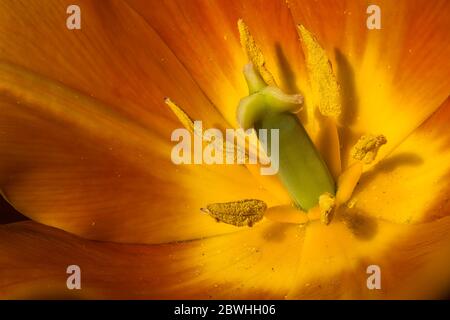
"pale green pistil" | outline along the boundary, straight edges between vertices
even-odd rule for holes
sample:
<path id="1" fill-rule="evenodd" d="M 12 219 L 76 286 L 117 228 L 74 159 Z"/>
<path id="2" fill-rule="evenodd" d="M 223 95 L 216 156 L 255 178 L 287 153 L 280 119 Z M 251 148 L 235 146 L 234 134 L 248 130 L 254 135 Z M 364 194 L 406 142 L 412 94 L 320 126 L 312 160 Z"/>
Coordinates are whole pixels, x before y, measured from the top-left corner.
<path id="1" fill-rule="evenodd" d="M 299 111 L 302 100 L 301 95 L 289 95 L 282 92 L 279 88 L 267 85 L 252 65 L 248 64 L 244 69 L 244 73 L 249 89 L 250 95 L 241 100 L 237 111 L 238 121 L 244 129 L 254 128 L 258 134 L 258 129 L 267 129 L 270 135 L 270 129 L 279 129 L 279 178 L 288 191 L 295 204 L 306 211 L 318 205 L 319 197 L 326 193 L 335 195 L 335 183 L 325 163 L 296 115 L 291 112 Z M 267 149 L 272 150 L 269 137 Z"/>

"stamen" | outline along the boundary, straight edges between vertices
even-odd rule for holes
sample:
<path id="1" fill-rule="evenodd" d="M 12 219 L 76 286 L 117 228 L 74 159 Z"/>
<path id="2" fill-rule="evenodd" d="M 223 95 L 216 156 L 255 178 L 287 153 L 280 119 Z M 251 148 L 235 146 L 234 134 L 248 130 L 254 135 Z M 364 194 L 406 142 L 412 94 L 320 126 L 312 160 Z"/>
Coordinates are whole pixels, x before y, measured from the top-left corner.
<path id="1" fill-rule="evenodd" d="M 292 205 L 281 205 L 268 208 L 264 216 L 266 218 L 272 221 L 281 223 L 302 224 L 306 223 L 310 220 L 305 212 Z"/>
<path id="2" fill-rule="evenodd" d="M 189 130 L 192 133 L 194 133 L 194 123 L 184 110 L 183 110 L 170 99 L 171 98 L 165 97 L 164 101 L 169 107 L 175 115 L 185 128 Z"/>
<path id="3" fill-rule="evenodd" d="M 329 193 L 325 193 L 319 197 L 319 203 L 321 218 L 321 222 L 327 225 L 330 223 L 333 217 L 336 206 L 336 201 L 334 197 L 334 196 Z"/>
<path id="4" fill-rule="evenodd" d="M 337 189 L 336 200 L 339 205 L 346 203 L 350 199 L 357 184 L 361 176 L 363 167 L 362 163 L 358 161 L 349 167 L 339 176 L 338 181 L 338 185 Z"/>
<path id="5" fill-rule="evenodd" d="M 171 98 L 166 97 L 163 101 L 167 104 L 174 114 L 186 129 L 195 134 L 199 136 L 208 141 L 214 141 L 212 142 L 217 152 L 221 152 L 225 151 L 227 155 L 228 154 L 233 154 L 235 162 L 240 154 L 244 155 L 245 162 L 247 162 L 249 158 L 249 153 L 246 149 L 244 144 L 244 147 L 239 144 L 236 145 L 236 153 L 234 149 L 234 144 L 230 146 L 222 139 L 216 136 L 213 137 L 198 130 L 197 131 L 193 121 L 185 111 L 170 99 Z"/>
<path id="6" fill-rule="evenodd" d="M 307 30 L 303 25 L 299 25 L 298 27 L 302 42 L 302 46 L 305 54 L 306 64 L 315 101 L 315 103 L 322 115 L 337 118 L 341 112 L 341 107 L 340 88 L 332 69 L 331 64 L 324 49 L 320 45 L 315 38 L 312 33 Z"/>
<path id="7" fill-rule="evenodd" d="M 222 222 L 236 226 L 251 226 L 262 219 L 267 208 L 266 202 L 256 199 L 249 199 L 233 202 L 209 204 L 206 208 L 201 208 L 201 210 L 217 220 L 217 222 Z"/>
<path id="8" fill-rule="evenodd" d="M 352 157 L 356 160 L 363 162 L 364 164 L 368 164 L 372 163 L 375 159 L 378 151 L 381 146 L 387 143 L 387 139 L 382 135 L 363 135 L 358 141 L 353 148 L 351 152 Z"/>
<path id="9" fill-rule="evenodd" d="M 372 163 L 375 159 L 378 151 L 381 146 L 387 143 L 386 138 L 382 135 L 375 136 L 373 135 L 365 135 L 360 138 L 351 151 L 352 157 L 357 161 L 345 170 L 338 178 L 338 187 L 336 197 L 337 207 L 349 201 L 362 174 L 363 170 L 363 166 Z M 348 203 L 348 207 L 353 207 L 356 201 L 355 199 L 352 203 Z"/>
<path id="10" fill-rule="evenodd" d="M 238 19 L 238 26 L 241 45 L 247 55 L 248 60 L 252 62 L 255 67 L 266 83 L 268 85 L 277 86 L 273 76 L 270 72 L 265 65 L 265 60 L 261 50 L 256 43 L 247 26 L 242 19 Z"/>

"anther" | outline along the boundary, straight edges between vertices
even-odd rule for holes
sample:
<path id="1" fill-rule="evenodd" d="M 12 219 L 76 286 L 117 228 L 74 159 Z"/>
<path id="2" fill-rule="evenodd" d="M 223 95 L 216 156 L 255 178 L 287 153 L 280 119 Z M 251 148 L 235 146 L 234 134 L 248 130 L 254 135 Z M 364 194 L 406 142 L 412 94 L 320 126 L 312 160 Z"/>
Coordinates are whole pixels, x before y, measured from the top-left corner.
<path id="1" fill-rule="evenodd" d="M 208 214 L 219 222 L 223 222 L 229 224 L 240 227 L 243 226 L 252 226 L 263 218 L 264 214 L 267 209 L 267 205 L 264 201 L 255 199 L 248 199 L 232 202 L 208 204 L 206 208 L 201 208 L 202 211 Z"/>
<path id="2" fill-rule="evenodd" d="M 379 149 L 381 146 L 387 143 L 387 139 L 382 135 L 377 135 L 377 136 L 369 134 L 370 135 L 363 135 L 358 141 L 353 148 L 351 152 L 352 157 L 356 160 L 363 162 L 364 164 L 368 164 L 372 163 L 375 159 Z"/>
<path id="3" fill-rule="evenodd" d="M 336 209 L 336 201 L 334 196 L 329 193 L 325 193 L 319 197 L 319 203 L 321 218 L 321 222 L 327 225 L 330 223 L 333 217 L 335 209 Z"/>
<path id="4" fill-rule="evenodd" d="M 277 86 L 273 76 L 270 72 L 266 67 L 266 63 L 264 57 L 260 48 L 259 48 L 250 32 L 248 27 L 242 19 L 238 19 L 238 27 L 240 38 L 241 45 L 245 52 L 249 61 L 252 62 L 255 67 L 264 80 L 267 85 Z"/>
<path id="5" fill-rule="evenodd" d="M 305 53 L 305 57 L 308 74 L 315 101 L 314 102 L 322 115 L 337 118 L 341 112 L 341 107 L 340 88 L 332 69 L 331 64 L 324 49 L 320 45 L 315 38 L 312 33 L 307 30 L 304 26 L 300 25 L 298 27 L 302 42 L 302 47 Z"/>

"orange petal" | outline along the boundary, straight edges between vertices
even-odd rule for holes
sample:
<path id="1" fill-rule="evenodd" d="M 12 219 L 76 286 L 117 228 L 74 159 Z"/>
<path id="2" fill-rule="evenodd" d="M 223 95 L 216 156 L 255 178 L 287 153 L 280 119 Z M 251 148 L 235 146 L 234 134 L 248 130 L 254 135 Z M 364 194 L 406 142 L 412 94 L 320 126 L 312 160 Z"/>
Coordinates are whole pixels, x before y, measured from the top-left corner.
<path id="1" fill-rule="evenodd" d="M 68 30 L 65 23 L 67 7 L 73 2 L 61 0 L 41 2 L 37 0 L 19 1 L 0 3 L 0 59 L 22 67 L 40 75 L 58 81 L 67 86 L 103 102 L 124 114 L 143 126 L 161 130 L 165 136 L 167 123 L 179 126 L 162 101 L 167 95 L 184 107 L 192 118 L 206 120 L 210 125 L 224 126 L 225 124 L 183 66 L 168 47 L 147 23 L 124 3 L 119 1 L 108 1 L 99 5 L 97 1 L 83 0 L 76 3 L 81 7 L 82 30 Z"/>
<path id="2" fill-rule="evenodd" d="M 364 1 L 343 1 L 329 0 L 317 2 L 312 0 L 302 1 L 291 0 L 289 3 L 295 22 L 303 25 L 315 35 L 322 46 L 328 51 L 342 89 L 343 107 L 341 137 L 343 141 L 343 155 L 344 167 L 348 165 L 350 148 L 363 133 L 382 133 L 388 138 L 389 144 L 380 151 L 380 159 L 389 152 L 426 118 L 435 111 L 446 98 L 450 90 L 448 71 L 450 67 L 450 50 L 447 31 L 450 27 L 448 16 L 450 5 L 448 1 L 382 1 L 376 3 L 381 9 L 381 30 L 369 30 L 366 25 L 368 3 Z M 305 92 L 305 102 L 309 93 Z"/>
<path id="3" fill-rule="evenodd" d="M 298 261 L 301 245 L 303 231 L 297 227 L 270 223 L 264 223 L 250 230 L 219 237 L 175 244 L 157 245 L 125 245 L 97 242 L 81 239 L 61 231 L 32 222 L 24 222 L 0 226 L 0 298 L 81 298 L 136 299 L 199 298 L 209 299 L 228 298 L 248 298 L 279 299 L 284 297 L 292 283 L 295 267 Z M 81 290 L 69 291 L 66 286 L 67 275 L 66 270 L 68 266 L 76 264 L 81 268 Z"/>
<path id="4" fill-rule="evenodd" d="M 292 291 L 287 296 L 292 299 L 428 299 L 445 297 L 450 286 L 450 217 L 433 222 L 416 225 L 401 225 L 389 223 L 365 216 L 362 212 L 352 210 L 345 213 L 343 221 L 335 221 L 327 227 L 319 222 L 310 224 L 306 230 L 301 257 Z M 368 266 L 378 266 L 380 271 L 381 289 L 368 289 L 367 282 L 373 271 L 368 270 Z"/>
<path id="5" fill-rule="evenodd" d="M 450 133 L 447 126 L 450 121 L 450 98 L 426 121 L 404 141 L 386 158 L 373 167 L 371 171 L 364 173 L 353 197 L 356 201 L 355 207 L 365 211 L 372 216 L 400 223 L 410 223 L 433 220 L 450 214 L 450 188 L 448 182 L 450 178 Z"/>
<path id="6" fill-rule="evenodd" d="M 15 210 L 4 198 L 0 196 L 0 213 L 1 211 L 0 218 L 0 224 L 4 224 L 27 220 L 27 218 Z"/>
<path id="7" fill-rule="evenodd" d="M 0 4 L 0 58 L 13 63 L 2 64 L 2 93 L 10 97 L 1 101 L 2 150 L 10 150 L 2 154 L 1 167 L 1 187 L 7 197 L 18 209 L 38 221 L 62 228 L 90 238 L 132 242 L 162 242 L 211 235 L 235 230 L 225 226 L 218 226 L 197 212 L 207 201 L 218 202 L 244 197 L 258 197 L 270 202 L 270 196 L 263 196 L 260 191 L 241 192 L 239 186 L 255 190 L 259 187 L 243 169 L 234 166 L 227 168 L 176 167 L 170 163 L 170 135 L 172 130 L 181 126 L 162 101 L 165 96 L 170 96 L 187 110 L 191 117 L 203 120 L 205 127 L 226 127 L 225 123 L 171 51 L 145 21 L 125 4 L 120 2 L 108 2 L 100 6 L 94 1 L 82 1 L 78 3 L 82 9 L 82 30 L 68 31 L 63 20 L 69 1 L 55 1 L 43 3 L 38 1 L 16 2 Z M 30 92 L 47 95 L 48 103 L 40 96 L 34 96 Z M 53 78 L 61 83 L 52 82 L 46 78 Z M 225 195 L 222 188 L 232 190 Z M 34 105 L 24 106 L 25 101 Z M 93 98 L 86 98 L 83 93 Z"/>
<path id="8" fill-rule="evenodd" d="M 234 231 L 238 228 L 216 223 L 211 219 L 200 213 L 200 208 L 211 202 L 223 202 L 249 198 L 261 199 L 270 204 L 271 196 L 256 184 L 244 166 L 174 165 L 170 159 L 171 147 L 169 126 L 166 137 L 162 137 L 150 128 L 145 128 L 112 108 L 52 81 L 7 64 L 0 64 L 0 89 L 4 94 L 0 96 L 0 129 L 2 133 L 0 143 L 0 185 L 3 194 L 16 209 L 34 220 L 69 231 L 88 238 L 126 242 L 140 242 L 151 243 L 190 239 Z"/>

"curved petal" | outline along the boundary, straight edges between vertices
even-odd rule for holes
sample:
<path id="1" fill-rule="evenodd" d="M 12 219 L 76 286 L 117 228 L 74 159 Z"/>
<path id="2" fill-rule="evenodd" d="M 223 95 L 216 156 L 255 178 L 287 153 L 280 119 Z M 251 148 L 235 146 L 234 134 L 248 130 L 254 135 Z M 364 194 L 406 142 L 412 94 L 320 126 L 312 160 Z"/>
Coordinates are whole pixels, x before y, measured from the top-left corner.
<path id="1" fill-rule="evenodd" d="M 356 201 L 355 208 L 359 209 L 371 216 L 399 223 L 412 223 L 431 220 L 450 215 L 450 188 L 448 182 L 450 178 L 450 133 L 447 126 L 450 121 L 450 98 L 426 121 L 406 139 L 387 157 L 378 163 L 371 171 L 364 173 L 353 197 Z"/>
<path id="2" fill-rule="evenodd" d="M 298 227 L 264 223 L 249 231 L 207 239 L 175 244 L 157 245 L 125 245 L 95 242 L 81 239 L 61 231 L 31 222 L 23 222 L 0 226 L 0 246 L 2 254 L 0 258 L 0 298 L 24 298 L 31 299 L 55 297 L 60 298 L 99 298 L 119 299 L 142 298 L 174 299 L 202 298 L 206 299 L 231 298 L 241 299 L 246 298 L 283 298 L 291 285 L 301 248 L 303 230 Z M 67 275 L 66 270 L 68 266 L 76 264 L 81 268 L 81 290 L 69 291 L 66 286 Z"/>
<path id="3" fill-rule="evenodd" d="M 349 149 L 363 133 L 383 134 L 388 138 L 389 144 L 380 151 L 382 156 L 387 154 L 428 116 L 433 113 L 447 97 L 450 90 L 448 71 L 450 67 L 450 43 L 448 34 L 450 5 L 448 1 L 382 1 L 375 3 L 381 8 L 381 30 L 369 30 L 366 26 L 366 19 L 370 16 L 366 12 L 369 4 L 365 1 L 339 1 L 333 0 L 319 1 L 289 0 L 289 5 L 296 23 L 305 25 L 317 38 L 323 47 L 328 51 L 342 88 L 343 106 L 341 137 L 343 141 L 343 158 L 345 168 L 348 161 Z"/>
<path id="4" fill-rule="evenodd" d="M 243 168 L 233 166 L 228 168 L 176 167 L 170 162 L 170 136 L 173 129 L 181 126 L 163 103 L 164 96 L 170 96 L 187 110 L 191 118 L 204 120 L 204 127 L 226 127 L 224 120 L 214 109 L 182 65 L 153 30 L 123 2 L 109 1 L 100 5 L 95 1 L 80 1 L 82 16 L 82 30 L 68 31 L 64 22 L 68 1 L 37 2 L 3 2 L 0 6 L 0 59 L 10 63 L 2 63 L 2 104 L 1 108 L 2 148 L 1 172 L 1 188 L 8 199 L 18 209 L 35 220 L 91 238 L 131 242 L 159 242 L 187 239 L 233 231 L 231 227 L 213 224 L 197 211 L 209 201 L 216 202 L 252 197 L 263 198 L 270 203 L 270 196 L 257 191 L 258 186 Z M 225 195 L 222 188 L 232 190 Z M 58 83 L 46 79 L 57 79 Z"/>
<path id="5" fill-rule="evenodd" d="M 175 165 L 171 160 L 170 130 L 174 127 L 167 126 L 165 135 L 160 135 L 151 128 L 144 127 L 108 106 L 49 80 L 8 64 L 0 64 L 0 150 L 0 186 L 3 194 L 16 209 L 34 220 L 69 231 L 87 238 L 113 241 L 155 243 L 197 238 L 235 231 L 239 228 L 214 223 L 212 219 L 200 213 L 200 208 L 211 202 L 220 202 L 251 198 L 262 199 L 270 204 L 272 197 L 257 184 L 244 166 L 232 165 Z"/>
<path id="6" fill-rule="evenodd" d="M 43 3 L 37 0 L 25 1 L 8 1 L 0 3 L 0 59 L 61 83 L 82 93 L 105 103 L 129 117 L 141 125 L 164 131 L 167 122 L 174 124 L 173 118 L 163 102 L 165 97 L 169 96 L 183 107 L 193 119 L 201 119 L 218 126 L 225 124 L 183 66 L 156 33 L 146 23 L 142 18 L 121 1 L 102 1 L 83 0 L 76 3 L 81 9 L 81 30 L 67 30 L 65 20 L 68 16 L 66 9 L 72 2 L 63 0 L 47 1 Z"/>
<path id="7" fill-rule="evenodd" d="M 353 211 L 349 211 L 344 218 L 344 223 L 336 222 L 328 226 L 318 223 L 311 224 L 306 230 L 302 253 L 294 287 L 287 297 L 293 299 L 418 299 L 443 298 L 450 286 L 450 231 L 450 218 L 448 217 L 432 222 L 415 225 L 402 225 L 389 223 L 366 217 Z M 370 276 L 374 274 L 368 266 L 378 266 L 380 271 L 381 289 L 369 289 L 367 282 L 372 283 Z"/>
<path id="8" fill-rule="evenodd" d="M 262 0 L 236 1 L 221 0 L 217 1 L 172 1 L 156 2 L 141 0 L 127 0 L 131 7 L 135 9 L 155 29 L 186 67 L 210 99 L 219 109 L 228 122 L 236 127 L 236 107 L 241 98 L 248 95 L 247 87 L 242 74 L 242 70 L 247 61 L 240 45 L 237 24 L 238 19 L 242 18 L 248 25 L 251 32 L 260 46 L 267 61 L 268 68 L 274 75 L 276 81 L 283 89 L 289 92 L 299 92 L 295 71 L 300 67 L 301 63 L 298 59 L 300 52 L 300 46 L 295 26 L 292 22 L 290 13 L 284 1 L 266 1 Z"/>

